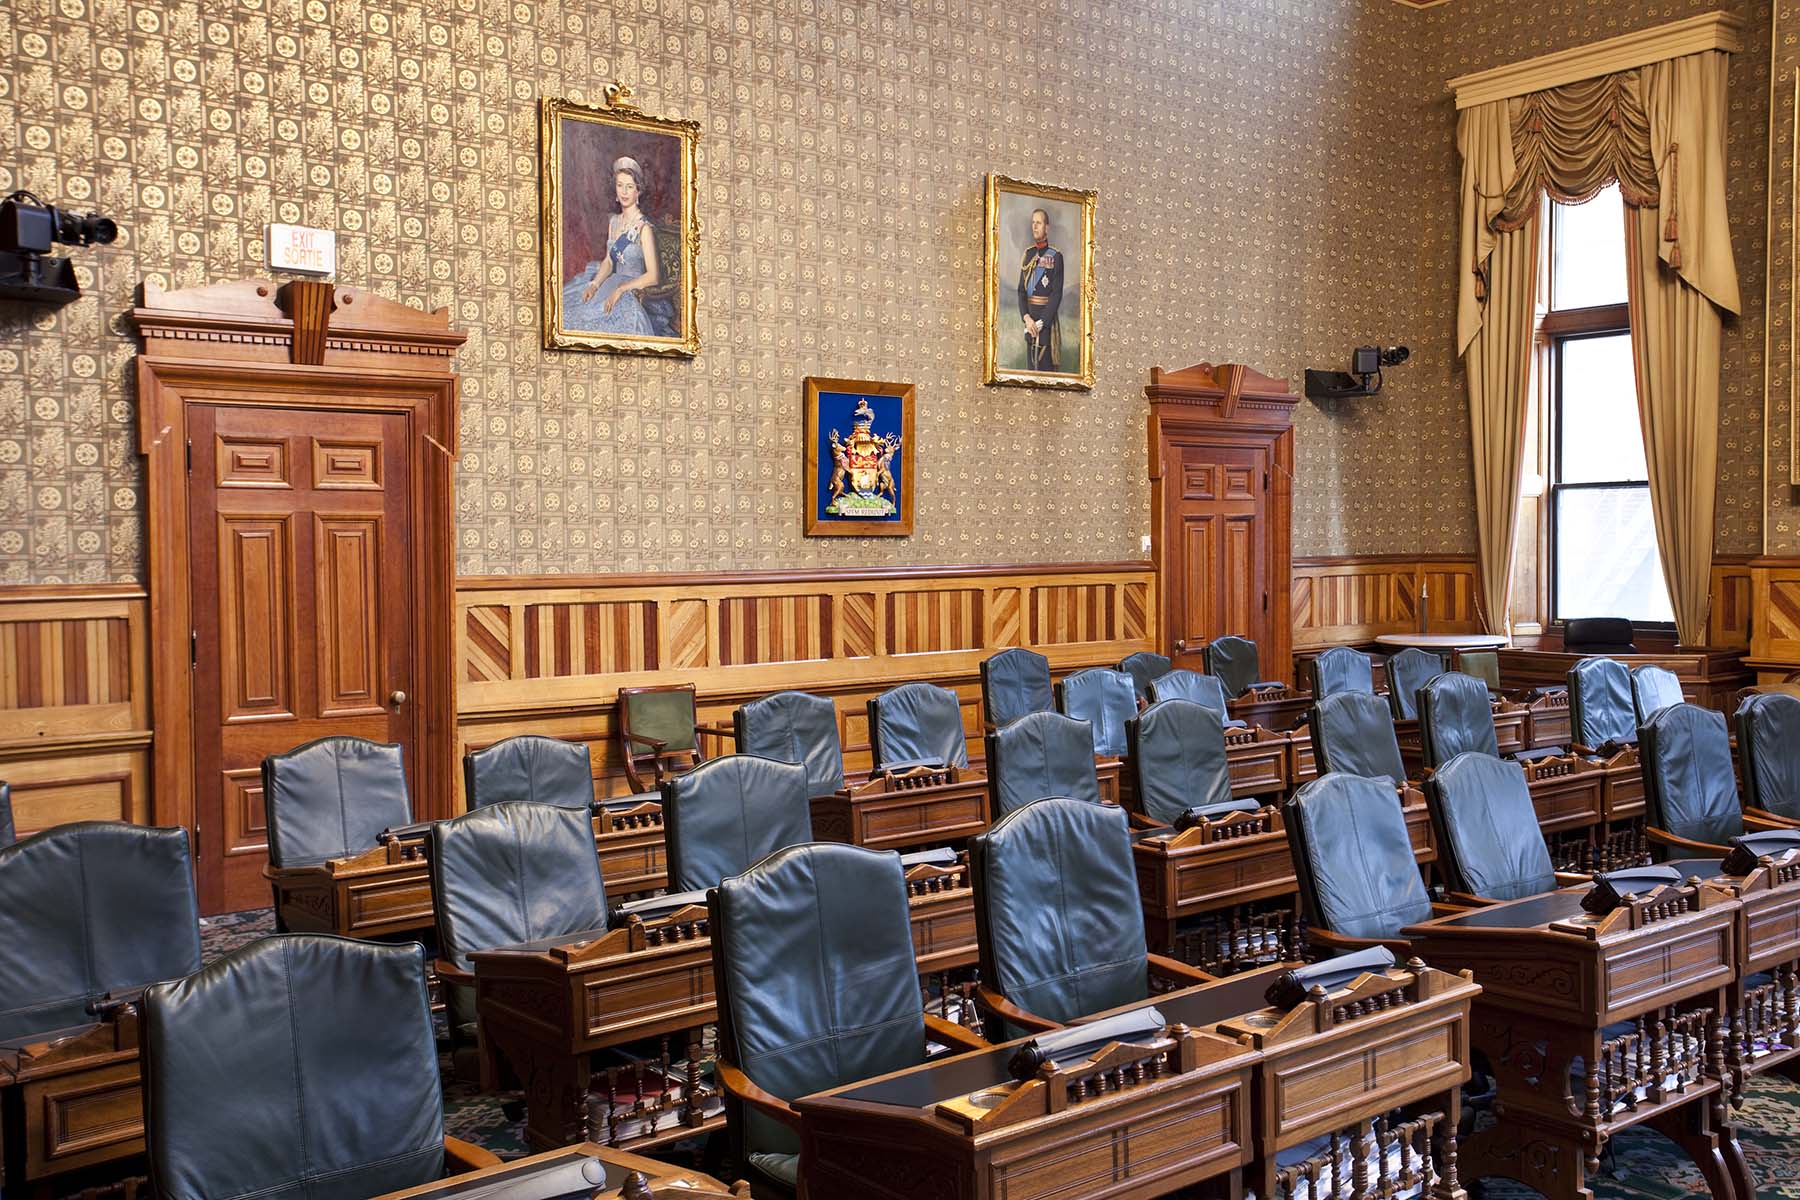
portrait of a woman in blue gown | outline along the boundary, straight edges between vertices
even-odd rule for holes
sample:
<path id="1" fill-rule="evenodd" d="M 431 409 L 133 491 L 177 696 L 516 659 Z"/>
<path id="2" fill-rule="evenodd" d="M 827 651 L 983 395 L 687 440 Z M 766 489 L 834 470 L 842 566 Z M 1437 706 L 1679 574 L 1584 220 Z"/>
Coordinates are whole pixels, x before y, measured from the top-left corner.
<path id="1" fill-rule="evenodd" d="M 673 305 L 666 299 L 646 299 L 646 291 L 661 282 L 654 227 L 643 213 L 644 172 L 632 157 L 619 157 L 612 165 L 617 212 L 611 216 L 607 228 L 605 256 L 590 263 L 563 288 L 563 321 L 566 328 L 590 332 L 661 337 L 672 336 Z"/>

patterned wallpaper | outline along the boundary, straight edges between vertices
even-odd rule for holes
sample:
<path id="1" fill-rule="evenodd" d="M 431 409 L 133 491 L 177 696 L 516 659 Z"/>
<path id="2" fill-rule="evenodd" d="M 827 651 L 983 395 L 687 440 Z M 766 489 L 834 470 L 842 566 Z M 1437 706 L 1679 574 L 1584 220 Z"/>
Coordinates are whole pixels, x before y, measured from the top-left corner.
<path id="1" fill-rule="evenodd" d="M 1466 553 L 1473 541 L 1464 398 L 1452 358 L 1455 166 L 1446 76 L 1680 15 L 1701 5 L 1468 0 L 1420 13 L 1384 0 L 1052 0 L 1029 11 L 996 0 L 535 3 L 343 0 L 11 0 L 0 8 L 0 193 L 19 187 L 116 216 L 127 235 L 114 247 L 78 252 L 86 298 L 50 315 L 0 311 L 0 582 L 125 580 L 142 574 L 142 522 L 126 312 L 141 278 L 179 287 L 262 273 L 264 224 L 292 220 L 339 230 L 339 280 L 452 313 L 466 330 L 456 558 L 461 574 L 1128 559 L 1148 529 L 1142 389 L 1150 367 L 1236 359 L 1297 381 L 1304 366 L 1340 368 L 1358 341 L 1408 342 L 1415 353 L 1376 400 L 1298 409 L 1295 553 Z M 552 94 L 592 101 L 612 77 L 630 80 L 648 112 L 700 121 L 701 357 L 689 362 L 542 350 L 538 324 L 537 99 Z M 1098 189 L 1096 389 L 1080 394 L 980 386 L 981 178 L 988 170 Z M 800 535 L 799 383 L 806 374 L 910 379 L 919 387 L 917 535 L 906 539 L 808 541 Z M 1754 426 L 1729 399 L 1720 548 L 1754 542 L 1760 482 L 1740 440 Z M 1734 154 L 1759 162 L 1766 91 L 1734 68 Z M 1760 179 L 1737 206 L 1746 294 L 1761 301 Z M 1760 379 L 1758 314 L 1748 315 L 1726 351 L 1732 380 Z"/>
<path id="2" fill-rule="evenodd" d="M 1775 27 L 1771 135 L 1771 206 L 1769 271 L 1776 285 L 1769 315 L 1769 389 L 1766 424 L 1768 472 L 1765 554 L 1790 557 L 1800 555 L 1800 481 L 1792 470 L 1794 404 L 1793 343 L 1796 313 L 1794 291 L 1796 198 L 1793 190 L 1796 121 L 1795 96 L 1796 69 L 1800 69 L 1800 9 L 1788 0 L 1773 0 Z"/>

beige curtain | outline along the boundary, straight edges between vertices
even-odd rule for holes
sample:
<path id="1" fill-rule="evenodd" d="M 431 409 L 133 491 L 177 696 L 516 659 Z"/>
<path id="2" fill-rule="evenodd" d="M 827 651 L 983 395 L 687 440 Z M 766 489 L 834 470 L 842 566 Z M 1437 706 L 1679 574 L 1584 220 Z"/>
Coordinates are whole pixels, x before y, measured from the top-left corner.
<path id="1" fill-rule="evenodd" d="M 1539 223 L 1532 218 L 1509 230 L 1497 231 L 1494 226 L 1508 184 L 1516 172 L 1509 101 L 1498 101 L 1464 110 L 1459 118 L 1458 147 L 1462 157 L 1463 223 L 1461 289 L 1458 314 L 1458 347 L 1464 358 L 1470 413 L 1472 467 L 1475 481 L 1481 618 L 1488 632 L 1503 632 L 1507 625 L 1530 379 Z"/>
<path id="2" fill-rule="evenodd" d="M 1659 552 L 1682 645 L 1701 646 L 1707 642 L 1714 526 L 1722 321 L 1721 310 L 1737 312 L 1740 301 L 1723 201 L 1727 58 L 1722 52 L 1706 52 L 1643 67 L 1642 93 L 1650 124 L 1652 155 L 1661 166 L 1658 204 L 1627 209 L 1628 268 L 1634 361 Z"/>

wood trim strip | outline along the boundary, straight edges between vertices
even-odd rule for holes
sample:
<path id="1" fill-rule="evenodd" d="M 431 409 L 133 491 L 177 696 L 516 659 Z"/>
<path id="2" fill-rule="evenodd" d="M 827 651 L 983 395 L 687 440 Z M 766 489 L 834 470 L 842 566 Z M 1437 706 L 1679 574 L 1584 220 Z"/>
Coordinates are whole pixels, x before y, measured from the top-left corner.
<path id="1" fill-rule="evenodd" d="M 1447 82 L 1459 110 L 1709 50 L 1739 51 L 1739 22 L 1734 14 L 1716 11 L 1515 63 L 1457 77 Z"/>
<path id="2" fill-rule="evenodd" d="M 590 589 L 656 588 L 690 586 L 734 586 L 750 584 L 777 584 L 956 579 L 983 577 L 1136 573 L 1155 574 L 1155 563 L 1147 560 L 1084 563 L 946 566 L 912 565 L 865 568 L 810 568 L 731 572 L 647 573 L 588 575 L 508 575 L 459 577 L 456 582 L 457 592 L 585 588 Z"/>

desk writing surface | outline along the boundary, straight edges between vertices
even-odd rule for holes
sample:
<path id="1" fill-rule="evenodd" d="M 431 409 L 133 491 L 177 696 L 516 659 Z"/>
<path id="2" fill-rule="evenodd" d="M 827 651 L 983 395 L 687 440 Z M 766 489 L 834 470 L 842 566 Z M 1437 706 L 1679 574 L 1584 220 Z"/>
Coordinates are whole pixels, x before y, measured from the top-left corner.
<path id="1" fill-rule="evenodd" d="M 1443 918 L 1430 923 L 1435 928 L 1498 928 L 1527 929 L 1582 916 L 1581 902 L 1588 890 L 1588 884 L 1500 904 L 1482 907 L 1454 917 Z"/>
<path id="2" fill-rule="evenodd" d="M 486 948 L 470 953 L 475 954 L 515 953 L 520 954 L 544 954 L 556 948 L 594 941 L 606 936 L 612 930 L 596 928 L 536 940 L 529 942 Z"/>

